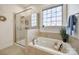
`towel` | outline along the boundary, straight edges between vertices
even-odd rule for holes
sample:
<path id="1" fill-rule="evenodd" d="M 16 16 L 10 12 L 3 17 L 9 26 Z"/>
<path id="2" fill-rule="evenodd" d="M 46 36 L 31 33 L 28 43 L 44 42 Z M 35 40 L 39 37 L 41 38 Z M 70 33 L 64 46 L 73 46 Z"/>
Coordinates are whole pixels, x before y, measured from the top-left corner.
<path id="1" fill-rule="evenodd" d="M 68 29 L 66 30 L 68 30 L 70 35 L 73 35 L 76 31 L 77 18 L 75 15 L 71 15 L 70 17 L 69 15 L 68 27 Z"/>

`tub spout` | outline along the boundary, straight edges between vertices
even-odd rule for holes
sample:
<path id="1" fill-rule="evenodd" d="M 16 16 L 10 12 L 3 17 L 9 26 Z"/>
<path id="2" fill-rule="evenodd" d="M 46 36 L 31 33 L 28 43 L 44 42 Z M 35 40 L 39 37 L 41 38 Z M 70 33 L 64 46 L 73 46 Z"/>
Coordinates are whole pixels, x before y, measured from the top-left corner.
<path id="1" fill-rule="evenodd" d="M 37 43 L 36 38 L 32 38 L 34 39 L 32 41 L 33 45 L 35 45 L 36 41 Z"/>

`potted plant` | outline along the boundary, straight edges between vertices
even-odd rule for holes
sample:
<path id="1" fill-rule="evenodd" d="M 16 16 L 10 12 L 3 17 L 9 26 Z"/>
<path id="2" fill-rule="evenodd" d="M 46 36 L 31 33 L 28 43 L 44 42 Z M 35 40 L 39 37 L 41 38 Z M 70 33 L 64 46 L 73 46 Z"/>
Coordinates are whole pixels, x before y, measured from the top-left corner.
<path id="1" fill-rule="evenodd" d="M 69 36 L 66 32 L 66 29 L 65 28 L 61 28 L 60 32 L 63 42 L 68 42 L 69 38 Z"/>

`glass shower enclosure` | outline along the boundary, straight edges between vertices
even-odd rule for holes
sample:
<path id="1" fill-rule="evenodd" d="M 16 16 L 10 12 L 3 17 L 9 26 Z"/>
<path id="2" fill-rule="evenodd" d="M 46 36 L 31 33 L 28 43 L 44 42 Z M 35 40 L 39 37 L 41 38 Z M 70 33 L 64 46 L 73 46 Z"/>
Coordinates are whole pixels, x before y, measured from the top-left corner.
<path id="1" fill-rule="evenodd" d="M 15 42 L 20 45 L 24 47 L 26 46 L 27 40 L 27 30 L 28 30 L 30 26 L 30 22 L 29 21 L 31 20 L 31 16 L 32 12 L 30 11 L 33 9 L 27 9 L 25 10 L 24 10 L 20 12 L 15 14 Z"/>

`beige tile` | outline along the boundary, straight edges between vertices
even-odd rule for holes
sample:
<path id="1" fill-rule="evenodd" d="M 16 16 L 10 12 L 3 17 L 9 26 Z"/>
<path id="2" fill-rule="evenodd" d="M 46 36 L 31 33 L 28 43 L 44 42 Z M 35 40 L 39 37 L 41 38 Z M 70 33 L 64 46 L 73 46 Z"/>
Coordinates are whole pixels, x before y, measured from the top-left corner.
<path id="1" fill-rule="evenodd" d="M 43 32 L 39 32 L 38 36 L 39 34 L 39 36 L 51 38 L 56 39 L 61 39 L 61 37 L 59 33 L 55 33 Z"/>
<path id="2" fill-rule="evenodd" d="M 24 55 L 25 54 L 23 48 L 20 47 L 16 45 L 13 45 L 13 46 L 0 50 L 0 55 Z"/>
<path id="3" fill-rule="evenodd" d="M 1 50 L 0 51 L 0 55 L 49 55 L 49 54 L 45 52 L 35 48 L 28 46 L 27 48 L 23 48 L 19 46 L 15 45 L 12 46 Z"/>

